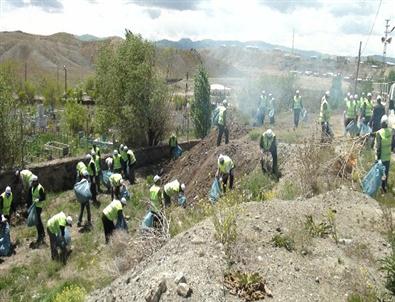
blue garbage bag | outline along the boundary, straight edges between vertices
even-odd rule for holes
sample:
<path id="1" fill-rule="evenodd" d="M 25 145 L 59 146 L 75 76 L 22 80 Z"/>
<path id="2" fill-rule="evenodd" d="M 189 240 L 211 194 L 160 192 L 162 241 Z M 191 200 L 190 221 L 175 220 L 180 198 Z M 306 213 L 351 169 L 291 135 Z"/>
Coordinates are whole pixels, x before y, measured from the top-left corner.
<path id="1" fill-rule="evenodd" d="M 65 232 L 64 237 L 66 244 L 66 245 L 70 245 L 71 243 L 71 236 L 70 231 L 68 227 L 65 227 Z M 61 233 L 60 232 L 57 236 L 57 244 L 60 248 L 61 247 L 62 241 Z"/>
<path id="2" fill-rule="evenodd" d="M 269 118 L 275 117 L 274 116 L 275 112 L 274 109 L 271 109 L 268 114 Z"/>
<path id="3" fill-rule="evenodd" d="M 304 122 L 307 122 L 308 120 L 307 110 L 304 108 L 300 111 L 300 120 Z"/>
<path id="4" fill-rule="evenodd" d="M 150 211 L 145 215 L 141 224 L 141 229 L 148 229 L 153 227 L 154 214 Z"/>
<path id="5" fill-rule="evenodd" d="M 349 135 L 355 135 L 359 133 L 360 131 L 360 130 L 357 124 L 353 119 L 346 127 L 345 130 L 347 132 L 351 134 Z"/>
<path id="6" fill-rule="evenodd" d="M 180 157 L 181 156 L 183 152 L 182 148 L 178 145 L 173 149 L 173 157 L 176 159 Z"/>
<path id="7" fill-rule="evenodd" d="M 186 197 L 182 194 L 181 193 L 178 197 L 178 205 L 181 206 L 185 206 L 186 204 Z"/>
<path id="8" fill-rule="evenodd" d="M 34 203 L 29 207 L 28 211 L 28 215 L 27 222 L 28 227 L 32 227 L 37 225 L 38 223 L 38 218 L 37 214 L 36 205 Z"/>
<path id="9" fill-rule="evenodd" d="M 212 184 L 211 188 L 209 192 L 209 200 L 213 203 L 214 203 L 219 199 L 221 192 L 221 190 L 219 182 L 217 178 L 215 178 Z"/>
<path id="10" fill-rule="evenodd" d="M 9 256 L 11 253 L 11 245 L 10 230 L 8 222 L 4 223 L 0 226 L 0 256 Z"/>
<path id="11" fill-rule="evenodd" d="M 372 130 L 369 126 L 364 123 L 361 123 L 360 128 L 360 136 L 364 136 L 369 134 L 373 131 Z"/>
<path id="12" fill-rule="evenodd" d="M 108 188 L 106 189 L 110 189 L 111 188 L 111 184 L 109 179 L 112 174 L 112 172 L 108 170 L 104 170 L 103 172 L 102 170 L 102 183 Z"/>
<path id="13" fill-rule="evenodd" d="M 126 186 L 121 186 L 120 191 L 120 198 L 125 198 L 126 200 L 130 200 L 131 195 L 127 189 Z"/>
<path id="14" fill-rule="evenodd" d="M 363 177 L 362 184 L 362 188 L 364 193 L 369 195 L 370 196 L 374 196 L 380 187 L 382 182 L 382 177 L 384 176 L 385 172 L 385 167 L 380 160 L 377 163 L 373 165 L 373 166 L 364 178 Z"/>
<path id="15" fill-rule="evenodd" d="M 82 179 L 81 181 L 76 183 L 74 186 L 74 190 L 76 197 L 79 202 L 84 204 L 85 203 L 90 202 L 88 201 L 92 199 L 92 196 L 90 188 L 90 184 L 87 179 Z"/>
<path id="16" fill-rule="evenodd" d="M 126 221 L 123 215 L 117 219 L 117 222 L 115 228 L 121 230 L 128 231 L 128 226 Z"/>

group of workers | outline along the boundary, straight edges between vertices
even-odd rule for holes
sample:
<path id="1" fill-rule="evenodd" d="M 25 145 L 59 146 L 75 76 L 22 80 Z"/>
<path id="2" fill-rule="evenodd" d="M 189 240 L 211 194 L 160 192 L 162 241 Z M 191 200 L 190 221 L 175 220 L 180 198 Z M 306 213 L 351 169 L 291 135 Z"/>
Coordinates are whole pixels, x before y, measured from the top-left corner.
<path id="1" fill-rule="evenodd" d="M 266 116 L 268 117 L 270 125 L 274 125 L 275 121 L 275 99 L 271 92 L 267 94 L 265 90 L 263 90 L 258 100 L 257 109 L 257 121 L 259 126 L 263 126 L 265 122 Z"/>

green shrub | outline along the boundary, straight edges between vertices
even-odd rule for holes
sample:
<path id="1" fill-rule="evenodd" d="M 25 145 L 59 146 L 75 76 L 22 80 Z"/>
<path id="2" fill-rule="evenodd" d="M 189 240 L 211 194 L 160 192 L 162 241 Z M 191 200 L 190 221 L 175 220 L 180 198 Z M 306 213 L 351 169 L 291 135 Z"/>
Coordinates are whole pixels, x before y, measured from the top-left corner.
<path id="1" fill-rule="evenodd" d="M 290 236 L 281 234 L 277 234 L 272 238 L 272 242 L 275 247 L 285 248 L 288 251 L 293 251 L 295 248 L 295 243 L 293 239 Z"/>
<path id="2" fill-rule="evenodd" d="M 278 192 L 278 196 L 280 199 L 287 200 L 292 200 L 296 198 L 296 197 L 300 195 L 300 191 L 299 189 L 293 182 L 289 181 L 286 181 L 281 184 L 281 185 Z"/>
<path id="3" fill-rule="evenodd" d="M 247 193 L 251 194 L 251 198 L 254 200 L 265 200 L 267 195 L 266 193 L 273 188 L 275 183 L 273 179 L 267 174 L 262 172 L 259 166 L 252 172 L 243 179 L 241 187 L 245 189 Z"/>
<path id="4" fill-rule="evenodd" d="M 381 270 L 385 272 L 386 276 L 386 287 L 394 296 L 395 294 L 395 237 L 391 235 L 390 240 L 392 248 L 391 254 L 380 260 L 381 264 Z"/>
<path id="5" fill-rule="evenodd" d="M 56 295 L 53 301 L 54 302 L 83 302 L 85 299 L 86 294 L 86 290 L 76 285 L 71 285 L 66 287 L 62 290 L 63 291 Z"/>
<path id="6" fill-rule="evenodd" d="M 260 137 L 262 133 L 260 129 L 254 129 L 249 132 L 249 136 L 250 140 L 255 141 L 257 141 Z"/>

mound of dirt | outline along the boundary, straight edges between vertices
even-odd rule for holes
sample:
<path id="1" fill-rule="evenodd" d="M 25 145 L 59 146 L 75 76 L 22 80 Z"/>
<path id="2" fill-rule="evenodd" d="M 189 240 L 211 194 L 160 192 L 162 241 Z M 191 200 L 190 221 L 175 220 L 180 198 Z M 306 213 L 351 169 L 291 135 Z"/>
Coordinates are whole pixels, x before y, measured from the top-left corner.
<path id="1" fill-rule="evenodd" d="M 382 218 L 380 209 L 376 201 L 359 193 L 344 188 L 308 199 L 290 201 L 274 200 L 269 202 L 259 203 L 254 202 L 243 204 L 237 221 L 238 237 L 232 249 L 231 271 L 257 273 L 264 278 L 273 296 L 269 301 L 345 301 L 350 293 L 361 291 L 369 285 L 373 289 L 383 292 L 384 276 L 379 270 L 379 260 L 391 251 L 378 227 Z M 214 238 L 215 232 L 212 221 L 208 219 L 174 238 L 151 257 L 142 262 L 134 269 L 113 282 L 109 287 L 93 292 L 87 301 L 143 301 L 153 293 L 157 293 L 162 301 L 183 301 L 178 292 L 180 278 L 191 289 L 189 301 L 241 301 L 224 286 L 224 277 L 228 271 L 223 247 Z M 319 223 L 330 209 L 335 215 L 334 223 L 338 242 L 331 236 L 320 238 L 307 236 L 304 226 L 308 214 Z M 273 236 L 287 234 L 295 239 L 295 250 L 289 251 L 284 248 L 273 246 Z"/>

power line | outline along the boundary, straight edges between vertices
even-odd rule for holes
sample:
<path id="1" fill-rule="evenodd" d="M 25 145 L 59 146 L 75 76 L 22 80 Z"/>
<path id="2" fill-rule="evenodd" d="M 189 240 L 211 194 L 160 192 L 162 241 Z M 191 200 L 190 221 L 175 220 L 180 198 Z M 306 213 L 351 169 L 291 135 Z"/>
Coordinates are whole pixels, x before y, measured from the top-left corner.
<path id="1" fill-rule="evenodd" d="M 365 44 L 364 49 L 363 47 L 362 53 L 364 53 L 366 49 L 367 45 L 369 41 L 369 39 L 373 31 L 378 15 L 381 7 L 382 1 L 383 0 L 380 0 L 376 14 L 370 31 L 366 41 Z"/>

